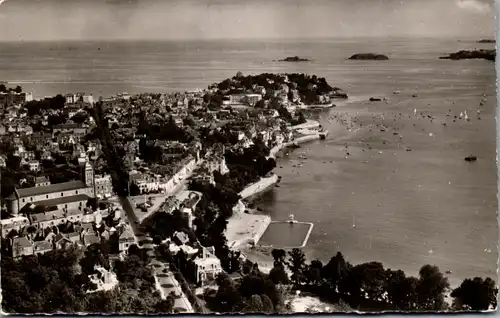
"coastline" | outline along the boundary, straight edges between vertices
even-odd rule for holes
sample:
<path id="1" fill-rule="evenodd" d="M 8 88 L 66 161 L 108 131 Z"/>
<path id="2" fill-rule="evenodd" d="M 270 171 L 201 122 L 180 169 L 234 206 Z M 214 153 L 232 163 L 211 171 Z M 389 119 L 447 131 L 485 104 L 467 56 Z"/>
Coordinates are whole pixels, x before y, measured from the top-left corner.
<path id="1" fill-rule="evenodd" d="M 258 241 L 272 221 L 270 215 L 260 214 L 257 210 L 247 208 L 244 203 L 240 201 L 233 209 L 233 214 L 228 220 L 228 225 L 225 234 L 230 248 L 239 250 L 244 249 L 250 246 L 255 246 Z M 262 178 L 258 181 L 249 185 L 239 193 L 242 199 L 250 198 L 270 189 L 279 181 L 278 175 L 273 172 L 272 176 L 266 178 Z M 291 145 L 296 144 L 302 144 L 311 141 L 321 139 L 320 133 L 315 133 L 296 138 L 292 141 L 278 145 L 272 148 L 268 157 L 276 158 L 277 154 Z M 312 128 L 321 126 L 319 121 L 311 120 L 301 125 L 292 126 L 291 129 Z M 249 213 L 244 213 L 246 209 Z"/>

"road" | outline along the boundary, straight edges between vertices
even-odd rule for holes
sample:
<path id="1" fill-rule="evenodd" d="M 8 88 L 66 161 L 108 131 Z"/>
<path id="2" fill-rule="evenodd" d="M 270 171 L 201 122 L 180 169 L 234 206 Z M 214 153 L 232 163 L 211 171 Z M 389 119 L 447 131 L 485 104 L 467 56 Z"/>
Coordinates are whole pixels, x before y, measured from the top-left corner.
<path id="1" fill-rule="evenodd" d="M 126 215 L 133 232 L 136 244 L 139 248 L 147 250 L 147 254 L 151 257 L 151 264 L 153 268 L 153 274 L 155 278 L 157 290 L 162 294 L 162 298 L 167 296 L 173 291 L 175 295 L 174 309 L 177 309 L 185 313 L 195 313 L 195 311 L 172 272 L 170 271 L 168 263 L 164 263 L 158 260 L 154 252 L 155 245 L 153 243 L 153 239 L 141 231 L 139 224 L 140 223 L 134 211 L 134 206 L 128 197 L 119 197 L 118 200 Z M 176 195 L 182 191 L 187 189 L 187 182 L 192 173 L 179 183 L 179 184 L 170 194 L 169 196 Z M 159 211 L 158 209 L 152 210 L 147 215 L 142 217 L 142 220 Z M 196 165 L 198 166 L 204 161 L 201 161 Z"/>

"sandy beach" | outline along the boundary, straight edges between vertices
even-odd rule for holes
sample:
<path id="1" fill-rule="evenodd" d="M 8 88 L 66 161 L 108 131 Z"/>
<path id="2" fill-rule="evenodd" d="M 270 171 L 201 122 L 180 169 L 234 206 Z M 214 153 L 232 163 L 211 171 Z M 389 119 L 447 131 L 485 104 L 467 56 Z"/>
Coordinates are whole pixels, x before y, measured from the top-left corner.
<path id="1" fill-rule="evenodd" d="M 249 213 L 245 213 L 244 210 L 234 212 L 232 216 L 228 220 L 228 225 L 225 234 L 228 242 L 228 246 L 232 249 L 239 250 L 244 248 L 251 244 L 255 244 L 256 238 L 258 240 L 269 224 L 271 220 L 270 216 L 259 214 L 252 214 L 258 211 L 254 210 L 248 209 Z"/>

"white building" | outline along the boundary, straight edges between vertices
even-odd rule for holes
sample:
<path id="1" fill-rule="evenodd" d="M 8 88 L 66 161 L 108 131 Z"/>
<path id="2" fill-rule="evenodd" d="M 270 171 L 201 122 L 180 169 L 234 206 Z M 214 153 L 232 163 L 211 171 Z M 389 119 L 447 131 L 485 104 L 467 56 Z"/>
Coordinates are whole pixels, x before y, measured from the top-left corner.
<path id="1" fill-rule="evenodd" d="M 215 256 L 215 252 L 214 247 L 204 248 L 203 246 L 202 255 L 198 257 L 194 260 L 195 266 L 195 272 L 196 282 L 202 284 L 207 281 L 214 280 L 217 276 L 217 275 L 223 271 L 222 269 L 220 260 Z"/>
<path id="2" fill-rule="evenodd" d="M 90 93 L 90 95 L 84 95 L 83 98 L 83 102 L 86 103 L 93 104 L 94 102 L 93 97 Z"/>

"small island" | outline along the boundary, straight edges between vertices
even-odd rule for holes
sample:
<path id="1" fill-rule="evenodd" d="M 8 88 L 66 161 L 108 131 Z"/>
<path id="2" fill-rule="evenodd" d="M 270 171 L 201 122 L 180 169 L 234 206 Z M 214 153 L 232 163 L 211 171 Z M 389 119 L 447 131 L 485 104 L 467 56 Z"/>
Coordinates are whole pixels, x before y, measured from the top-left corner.
<path id="1" fill-rule="evenodd" d="M 478 43 L 496 43 L 496 40 L 492 39 L 482 39 L 477 42 Z"/>
<path id="2" fill-rule="evenodd" d="M 464 50 L 454 53 L 449 54 L 449 56 L 440 57 L 440 59 L 460 60 L 463 59 L 483 59 L 493 61 L 495 61 L 496 55 L 496 50 L 486 50 L 482 49 L 480 50 L 474 50 L 468 51 Z"/>
<path id="3" fill-rule="evenodd" d="M 381 54 L 367 53 L 358 53 L 360 54 L 355 54 L 350 57 L 349 59 L 352 60 L 389 60 L 389 58 L 385 55 Z"/>
<path id="4" fill-rule="evenodd" d="M 303 62 L 310 61 L 309 59 L 301 58 L 297 56 L 293 56 L 295 57 L 287 57 L 284 59 L 278 61 L 282 62 Z"/>

